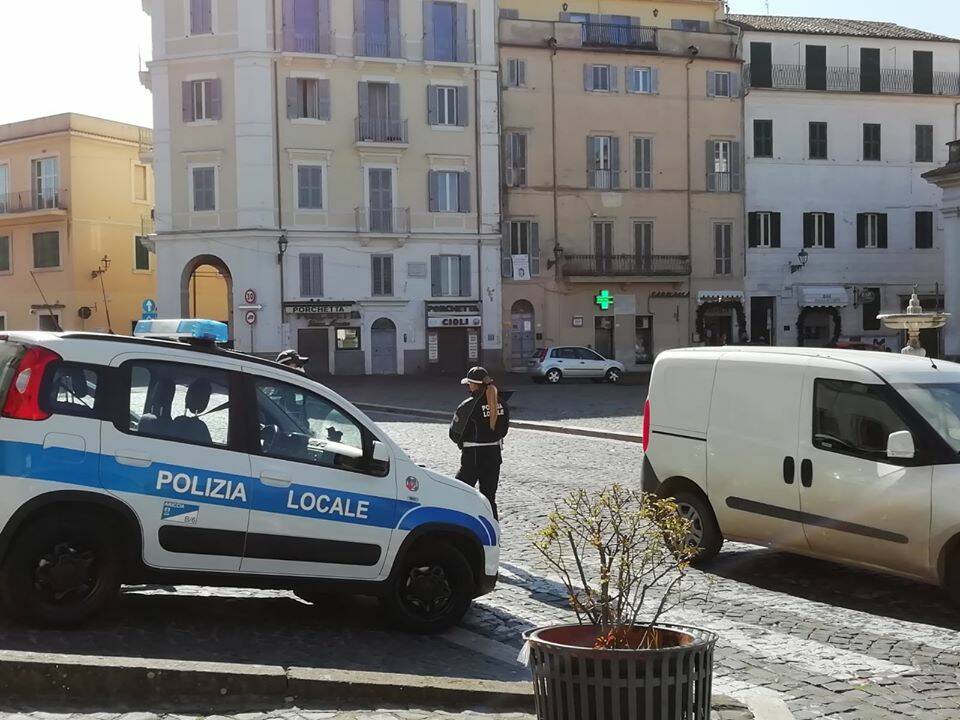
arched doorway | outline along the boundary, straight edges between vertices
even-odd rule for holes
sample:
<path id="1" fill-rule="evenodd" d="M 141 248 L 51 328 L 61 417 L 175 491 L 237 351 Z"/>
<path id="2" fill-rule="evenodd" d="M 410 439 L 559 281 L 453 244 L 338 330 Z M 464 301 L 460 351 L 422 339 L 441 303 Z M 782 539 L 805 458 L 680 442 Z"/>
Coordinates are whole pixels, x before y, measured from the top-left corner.
<path id="1" fill-rule="evenodd" d="M 389 318 L 378 318 L 371 327 L 371 373 L 376 374 L 397 374 L 397 332 L 395 324 Z"/>
<path id="2" fill-rule="evenodd" d="M 231 341 L 234 337 L 233 318 L 233 283 L 232 276 L 225 262 L 214 255 L 199 255 L 185 265 L 181 277 L 180 295 L 181 301 L 180 317 L 196 317 L 221 321 L 229 325 Z"/>
<path id="3" fill-rule="evenodd" d="M 525 369 L 528 359 L 532 356 L 536 346 L 535 316 L 532 304 L 526 300 L 517 300 L 511 308 L 511 327 L 510 360 L 512 369 Z"/>

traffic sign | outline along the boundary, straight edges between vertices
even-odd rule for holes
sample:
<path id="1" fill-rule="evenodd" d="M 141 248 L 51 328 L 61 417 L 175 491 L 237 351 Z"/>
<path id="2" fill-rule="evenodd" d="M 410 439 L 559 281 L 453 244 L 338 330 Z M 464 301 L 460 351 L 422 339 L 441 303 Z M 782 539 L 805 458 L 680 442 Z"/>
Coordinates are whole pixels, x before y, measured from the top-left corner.
<path id="1" fill-rule="evenodd" d="M 257 299 L 257 292 L 251 288 L 246 290 L 244 295 L 245 303 L 249 305 L 255 304 Z"/>
<path id="2" fill-rule="evenodd" d="M 254 310 L 250 310 L 245 313 L 245 320 L 248 325 L 252 325 L 256 324 L 257 320 L 257 314 Z"/>
<path id="3" fill-rule="evenodd" d="M 156 302 L 152 299 L 147 298 L 142 303 L 142 319 L 147 320 L 156 319 L 158 316 Z"/>

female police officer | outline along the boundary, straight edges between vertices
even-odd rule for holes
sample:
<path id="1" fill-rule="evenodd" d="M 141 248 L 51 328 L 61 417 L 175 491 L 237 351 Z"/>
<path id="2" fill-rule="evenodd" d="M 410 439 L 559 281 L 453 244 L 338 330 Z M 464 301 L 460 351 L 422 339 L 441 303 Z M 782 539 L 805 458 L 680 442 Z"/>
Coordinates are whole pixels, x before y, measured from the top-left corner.
<path id="1" fill-rule="evenodd" d="M 468 387 L 470 395 L 457 409 L 449 431 L 450 438 L 461 448 L 461 466 L 456 478 L 471 486 L 479 486 L 480 491 L 490 502 L 495 519 L 497 516 L 496 494 L 502 460 L 502 440 L 509 429 L 509 408 L 501 401 L 498 390 L 486 370 L 481 367 L 473 367 L 460 382 Z"/>

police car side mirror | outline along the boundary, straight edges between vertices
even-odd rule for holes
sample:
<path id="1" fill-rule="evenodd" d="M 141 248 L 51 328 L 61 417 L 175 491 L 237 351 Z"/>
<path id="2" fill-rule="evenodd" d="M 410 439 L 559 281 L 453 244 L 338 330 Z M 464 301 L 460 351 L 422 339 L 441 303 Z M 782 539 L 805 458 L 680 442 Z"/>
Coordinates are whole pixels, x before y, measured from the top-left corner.
<path id="1" fill-rule="evenodd" d="M 373 441 L 371 455 L 371 461 L 379 463 L 389 463 L 390 459 L 390 456 L 386 445 L 379 441 Z"/>

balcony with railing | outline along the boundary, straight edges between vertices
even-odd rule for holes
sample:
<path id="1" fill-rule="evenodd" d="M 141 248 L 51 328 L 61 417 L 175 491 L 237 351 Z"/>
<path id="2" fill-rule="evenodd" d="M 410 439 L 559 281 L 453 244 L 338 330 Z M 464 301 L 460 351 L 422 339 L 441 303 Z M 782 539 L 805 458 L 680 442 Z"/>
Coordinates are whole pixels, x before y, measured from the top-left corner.
<path id="1" fill-rule="evenodd" d="M 358 117 L 356 121 L 356 143 L 400 144 L 405 145 L 409 143 L 408 130 L 408 121 L 399 119 L 376 117 Z"/>
<path id="2" fill-rule="evenodd" d="M 400 59 L 404 57 L 405 36 L 397 31 L 391 30 L 387 33 L 355 32 L 355 55 L 359 57 L 371 58 Z"/>
<path id="3" fill-rule="evenodd" d="M 616 190 L 620 189 L 620 171 L 605 169 L 592 169 L 587 171 L 586 183 L 588 189 L 605 190 Z"/>
<path id="4" fill-rule="evenodd" d="M 67 210 L 67 192 L 64 188 L 58 190 L 26 191 L 4 194 L 0 194 L 0 215 L 30 213 L 49 213 L 59 214 Z"/>
<path id="5" fill-rule="evenodd" d="M 359 207 L 355 209 L 357 233 L 410 234 L 410 208 L 381 208 Z"/>
<path id="6" fill-rule="evenodd" d="M 829 66 L 825 68 L 811 69 L 801 64 L 776 64 L 758 69 L 748 63 L 745 67 L 746 82 L 752 87 L 791 90 L 813 90 L 837 92 L 864 92 L 894 94 L 917 94 L 955 96 L 960 95 L 960 73 L 943 71 L 915 75 L 911 68 L 882 68 L 879 73 L 866 71 L 858 67 Z"/>
<path id="7" fill-rule="evenodd" d="M 587 47 L 632 49 L 649 50 L 658 50 L 657 29 L 652 27 L 634 26 L 600 23 L 583 23 L 582 28 L 582 46 Z"/>
<path id="8" fill-rule="evenodd" d="M 310 54 L 333 54 L 335 33 L 321 32 L 299 32 L 292 29 L 284 32 L 284 51 L 288 52 Z"/>
<path id="9" fill-rule="evenodd" d="M 690 256 L 684 255 L 627 254 L 616 255 L 585 254 L 581 255 L 564 255 L 561 260 L 561 271 L 563 276 L 575 282 L 580 278 L 590 280 L 600 277 L 666 277 L 689 276 L 691 272 Z"/>

